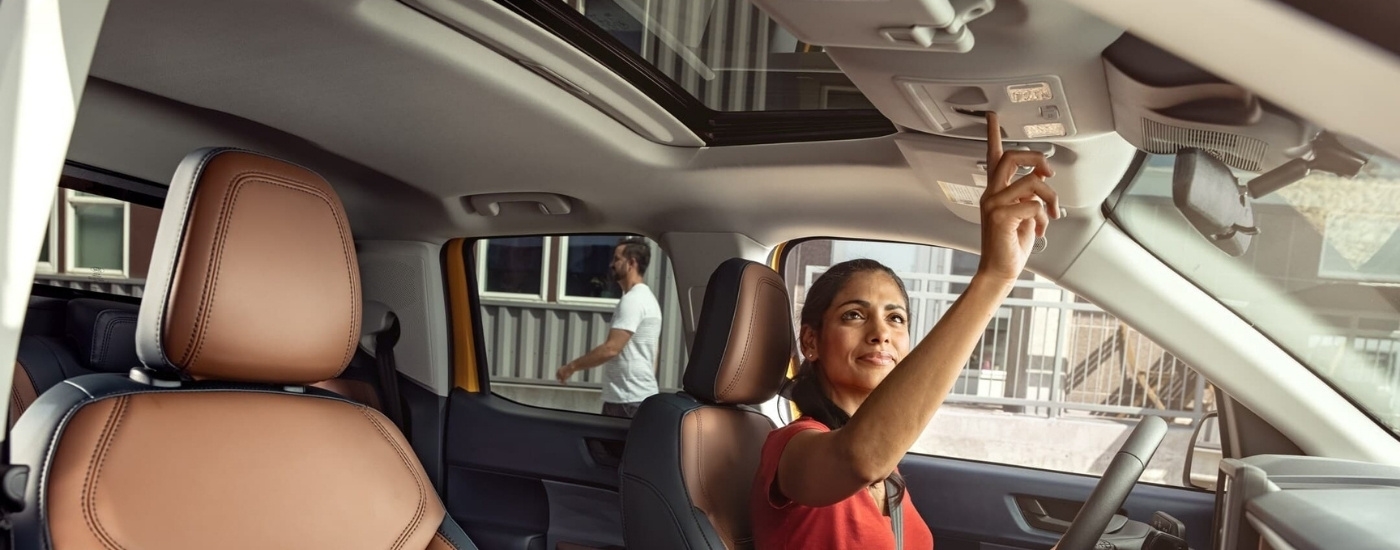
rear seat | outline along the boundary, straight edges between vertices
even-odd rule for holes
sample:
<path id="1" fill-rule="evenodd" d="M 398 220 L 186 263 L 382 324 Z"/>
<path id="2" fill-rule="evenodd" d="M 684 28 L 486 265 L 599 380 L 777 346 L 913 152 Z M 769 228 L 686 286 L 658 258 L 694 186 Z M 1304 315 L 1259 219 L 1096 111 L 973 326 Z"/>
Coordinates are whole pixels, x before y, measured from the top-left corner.
<path id="1" fill-rule="evenodd" d="M 69 378 L 99 372 L 124 373 L 140 363 L 135 352 L 135 328 L 139 306 L 122 302 L 84 298 L 67 301 L 60 310 L 57 306 L 62 300 L 42 298 L 31 301 L 18 349 L 10 410 L 11 425 L 38 395 Z"/>
<path id="2" fill-rule="evenodd" d="M 70 300 L 33 296 L 30 301 L 20 340 L 12 387 L 9 422 L 10 427 L 40 394 L 69 378 L 97 372 L 123 373 L 140 364 L 135 351 L 135 328 L 140 305 L 100 299 L 82 298 Z M 361 349 L 356 351 L 354 358 L 341 376 L 315 385 L 377 409 L 381 402 L 374 359 Z"/>

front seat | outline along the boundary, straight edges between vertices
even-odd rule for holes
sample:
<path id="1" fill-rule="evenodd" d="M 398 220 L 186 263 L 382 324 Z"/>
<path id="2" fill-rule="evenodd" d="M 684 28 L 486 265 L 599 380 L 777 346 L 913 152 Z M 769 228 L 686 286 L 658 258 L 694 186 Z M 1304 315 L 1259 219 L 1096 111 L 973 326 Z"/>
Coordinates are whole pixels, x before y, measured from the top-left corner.
<path id="1" fill-rule="evenodd" d="M 40 396 L 14 428 L 12 461 L 29 467 L 22 512 L 10 515 L 16 549 L 362 548 L 431 549 L 475 548 L 449 516 L 405 437 L 379 412 L 307 385 L 337 376 L 350 359 L 360 334 L 360 284 L 354 244 L 340 200 L 325 180 L 307 169 L 251 152 L 208 148 L 185 157 L 168 191 L 136 332 L 137 352 L 144 366 L 128 375 L 96 374 L 72 378 Z"/>
<path id="2" fill-rule="evenodd" d="M 632 420 L 620 468 L 625 543 L 630 548 L 723 549 L 734 550 L 753 547 L 748 502 L 763 443 L 774 424 L 751 406 L 766 402 L 776 396 L 791 358 L 793 342 L 792 311 L 783 280 L 771 269 L 752 261 L 732 259 L 719 266 L 708 282 L 681 393 L 655 395 L 645 400 Z"/>

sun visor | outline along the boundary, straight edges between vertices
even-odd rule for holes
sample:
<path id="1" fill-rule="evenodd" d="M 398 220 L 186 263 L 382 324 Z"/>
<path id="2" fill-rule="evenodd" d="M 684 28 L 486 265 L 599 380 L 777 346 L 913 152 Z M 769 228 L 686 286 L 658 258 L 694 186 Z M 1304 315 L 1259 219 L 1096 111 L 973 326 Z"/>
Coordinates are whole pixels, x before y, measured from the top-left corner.
<path id="1" fill-rule="evenodd" d="M 973 46 L 973 35 L 965 24 L 992 11 L 995 5 L 994 0 L 889 0 L 876 2 L 864 1 L 800 0 L 753 0 L 756 4 L 800 40 L 809 44 L 831 47 L 865 48 L 943 52 L 968 52 Z"/>

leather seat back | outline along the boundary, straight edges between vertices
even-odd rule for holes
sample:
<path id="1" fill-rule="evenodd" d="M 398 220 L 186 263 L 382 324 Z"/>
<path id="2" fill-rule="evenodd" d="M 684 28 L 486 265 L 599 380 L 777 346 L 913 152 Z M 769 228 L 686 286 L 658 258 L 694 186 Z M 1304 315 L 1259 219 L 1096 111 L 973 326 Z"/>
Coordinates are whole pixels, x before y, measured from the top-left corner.
<path id="1" fill-rule="evenodd" d="M 751 408 L 776 396 L 793 351 L 792 311 L 784 283 L 775 272 L 762 264 L 734 258 L 719 266 L 709 281 L 681 393 L 656 395 L 645 400 L 632 420 L 621 466 L 624 531 L 627 548 L 743 549 L 753 547 L 748 502 L 763 443 L 774 426 L 767 417 Z"/>
<path id="2" fill-rule="evenodd" d="M 13 460 L 31 466 L 24 511 L 15 516 L 14 538 L 19 548 L 474 548 L 449 517 L 405 437 L 379 412 L 307 385 L 337 376 L 350 359 L 360 333 L 360 287 L 354 246 L 341 202 L 324 179 L 304 168 L 249 152 L 213 148 L 192 153 L 181 164 L 170 187 L 136 331 L 136 351 L 145 366 L 129 376 L 97 374 L 71 379 L 42 395 L 15 427 Z"/>

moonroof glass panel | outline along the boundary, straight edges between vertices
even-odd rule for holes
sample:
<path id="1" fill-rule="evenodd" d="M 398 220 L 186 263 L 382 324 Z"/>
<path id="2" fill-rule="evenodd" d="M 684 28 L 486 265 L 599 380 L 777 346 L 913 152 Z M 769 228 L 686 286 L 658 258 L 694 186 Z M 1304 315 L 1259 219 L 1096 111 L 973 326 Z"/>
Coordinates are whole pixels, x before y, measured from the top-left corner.
<path id="1" fill-rule="evenodd" d="M 770 111 L 874 108 L 820 47 L 802 43 L 747 0 L 559 0 L 582 13 L 588 20 L 632 50 L 711 109 L 719 111 Z"/>

